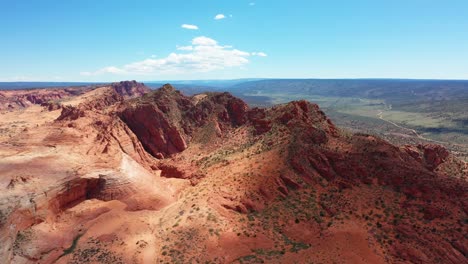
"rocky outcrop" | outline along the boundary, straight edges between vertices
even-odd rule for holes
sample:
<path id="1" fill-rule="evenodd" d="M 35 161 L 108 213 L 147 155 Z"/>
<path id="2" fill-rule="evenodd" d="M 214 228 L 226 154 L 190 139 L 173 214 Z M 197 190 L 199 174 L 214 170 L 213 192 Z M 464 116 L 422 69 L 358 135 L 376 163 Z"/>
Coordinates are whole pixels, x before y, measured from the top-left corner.
<path id="1" fill-rule="evenodd" d="M 246 113 L 248 108 L 246 104 L 240 100 L 227 93 L 211 93 L 196 103 L 176 90 L 171 85 L 165 85 L 160 89 L 148 94 L 143 97 L 128 101 L 122 106 L 121 110 L 118 114 L 121 118 L 139 138 L 146 150 L 155 157 L 166 157 L 173 154 L 181 152 L 186 149 L 193 136 L 195 131 L 207 126 L 211 125 L 213 120 L 224 129 L 241 125 L 246 122 Z"/>
<path id="2" fill-rule="evenodd" d="M 87 199 L 97 196 L 102 186 L 99 178 L 77 178 L 66 182 L 62 185 L 60 189 L 54 189 L 45 193 L 49 197 L 49 208 L 55 213 L 57 213 L 73 206 Z"/>
<path id="3" fill-rule="evenodd" d="M 41 103 L 41 107 L 42 106 L 49 111 L 53 111 L 61 109 L 61 107 L 62 107 L 60 103 L 56 102 L 48 102 L 46 103 Z"/>
<path id="4" fill-rule="evenodd" d="M 0 98 L 0 110 L 23 108 L 28 107 L 32 105 L 43 105 L 47 104 L 82 94 L 90 90 L 90 88 L 86 87 L 77 87 L 74 89 L 56 89 L 52 88 L 44 89 L 20 90 L 14 90 L 2 91 Z"/>
<path id="5" fill-rule="evenodd" d="M 63 112 L 59 120 L 63 120 L 68 115 L 72 112 L 83 112 L 88 111 L 99 112 L 104 110 L 111 106 L 115 105 L 122 102 L 127 99 L 141 96 L 146 93 L 150 91 L 150 89 L 142 84 L 134 81 L 126 81 L 118 83 L 114 83 L 109 87 L 104 87 L 98 88 L 102 91 L 96 96 L 92 98 L 94 99 L 84 101 L 77 106 L 65 106 L 62 112 Z M 74 117 L 76 115 L 71 115 Z"/>
<path id="6" fill-rule="evenodd" d="M 449 156 L 449 152 L 443 147 L 439 145 L 429 144 L 431 145 L 418 145 L 418 147 L 423 153 L 424 161 L 426 165 L 426 167 L 430 169 L 431 170 L 435 170 L 440 164 L 444 162 L 447 157 Z"/>
<path id="7" fill-rule="evenodd" d="M 100 87 L 96 86 L 97 87 L 86 87 L 60 88 L 48 88 L 24 90 L 12 90 L 2 91 L 0 94 L 0 110 L 23 108 L 33 105 L 41 105 L 47 107 L 51 111 L 59 109 L 58 101 L 60 101 L 71 97 L 75 97 Z M 89 104 L 89 109 L 96 107 L 103 107 L 108 106 L 124 99 L 132 98 L 141 96 L 151 91 L 148 87 L 141 83 L 134 81 L 123 81 L 118 83 L 114 83 L 109 86 L 110 89 L 114 94 L 109 93 L 94 101 L 94 106 Z M 107 86 L 99 86 L 103 88 Z"/>
<path id="8" fill-rule="evenodd" d="M 57 121 L 68 120 L 76 120 L 81 117 L 83 117 L 86 115 L 84 110 L 81 109 L 77 107 L 71 106 L 63 106 L 62 109 L 62 111 L 60 115 L 57 119 Z"/>
<path id="9" fill-rule="evenodd" d="M 414 159 L 423 164 L 430 170 L 433 171 L 448 158 L 449 154 L 448 150 L 442 146 L 433 144 L 420 144 L 416 146 L 407 145 L 403 147 L 404 151 L 413 157 Z"/>
<path id="10" fill-rule="evenodd" d="M 117 118 L 112 120 L 98 120 L 93 123 L 93 128 L 97 131 L 96 142 L 88 152 L 98 156 L 103 155 L 115 156 L 122 152 L 128 155 L 143 166 L 150 170 L 157 170 L 158 168 L 155 163 L 156 159 L 146 152 L 137 136 L 129 129 L 127 125 Z"/>
<path id="11" fill-rule="evenodd" d="M 171 122 L 159 108 L 148 105 L 147 106 L 143 106 L 130 110 L 124 110 L 120 115 L 122 119 L 132 130 L 138 137 L 143 144 L 146 150 L 154 156 L 156 157 L 158 153 L 162 153 L 165 156 L 183 151 L 187 146 L 182 129 L 177 127 L 179 124 Z"/>
<path id="12" fill-rule="evenodd" d="M 131 98 L 138 97 L 143 95 L 151 91 L 150 88 L 149 88 L 142 83 L 139 83 L 134 80 L 132 81 L 122 81 L 117 83 L 113 83 L 111 86 L 114 91 L 118 94 L 126 99 Z"/>

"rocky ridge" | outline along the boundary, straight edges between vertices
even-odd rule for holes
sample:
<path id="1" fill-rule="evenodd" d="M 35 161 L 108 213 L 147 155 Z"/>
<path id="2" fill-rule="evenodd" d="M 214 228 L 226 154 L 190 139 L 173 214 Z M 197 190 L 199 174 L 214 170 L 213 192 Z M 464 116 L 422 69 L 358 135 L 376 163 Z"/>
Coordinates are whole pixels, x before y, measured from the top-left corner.
<path id="1" fill-rule="evenodd" d="M 62 89 L 56 88 L 58 89 L 46 89 L 18 90 L 14 90 L 0 91 L 0 110 L 8 110 L 25 108 L 35 104 L 40 105 L 48 106 L 49 102 L 56 101 L 68 98 L 82 94 L 90 90 L 89 88 L 69 89 L 68 88 Z"/>

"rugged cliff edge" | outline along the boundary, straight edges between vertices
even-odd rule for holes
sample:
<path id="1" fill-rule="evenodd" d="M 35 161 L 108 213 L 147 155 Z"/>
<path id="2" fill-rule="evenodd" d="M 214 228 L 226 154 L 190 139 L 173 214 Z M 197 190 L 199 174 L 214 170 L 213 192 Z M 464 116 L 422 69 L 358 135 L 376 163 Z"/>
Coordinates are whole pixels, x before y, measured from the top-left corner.
<path id="1" fill-rule="evenodd" d="M 187 97 L 168 84 L 153 92 L 138 82 L 121 82 L 88 91 L 61 102 L 59 108 L 43 105 L 49 110 L 37 113 L 45 122 L 2 141 L 6 148 L 1 153 L 0 171 L 4 171 L 1 182 L 8 191 L 0 197 L 1 220 L 0 224 L 1 256 L 13 262 L 36 263 L 131 263 L 155 262 L 170 263 L 292 263 L 305 261 L 335 263 L 465 263 L 467 254 L 468 170 L 467 164 L 454 158 L 447 150 L 437 145 L 395 146 L 372 135 L 351 133 L 337 128 L 315 104 L 305 101 L 296 101 L 270 108 L 251 108 L 241 100 L 227 93 L 208 93 Z"/>

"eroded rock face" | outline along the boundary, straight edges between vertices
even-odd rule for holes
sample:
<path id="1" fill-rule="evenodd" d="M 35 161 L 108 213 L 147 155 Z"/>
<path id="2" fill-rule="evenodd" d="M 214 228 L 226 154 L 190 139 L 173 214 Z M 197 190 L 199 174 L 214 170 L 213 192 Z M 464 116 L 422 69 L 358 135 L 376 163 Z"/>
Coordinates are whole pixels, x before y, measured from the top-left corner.
<path id="1" fill-rule="evenodd" d="M 430 170 L 433 171 L 441 164 L 446 160 L 449 155 L 449 151 L 442 146 L 433 144 L 427 144 L 423 145 L 422 144 L 415 146 L 404 146 L 404 150 L 413 157 L 413 158 L 422 163 Z"/>
<path id="2" fill-rule="evenodd" d="M 130 111 L 131 110 L 124 110 L 121 115 L 122 119 L 132 130 L 138 137 L 143 144 L 146 150 L 154 156 L 161 156 L 157 154 L 160 153 L 164 156 L 180 152 L 186 149 L 187 145 L 182 132 L 180 128 L 177 127 L 178 123 L 173 123 L 165 117 L 164 113 L 158 108 L 151 106 L 142 106 Z"/>
<path id="3" fill-rule="evenodd" d="M 48 196 L 50 200 L 49 203 L 49 207 L 53 212 L 57 213 L 78 204 L 83 201 L 97 195 L 102 187 L 100 183 L 99 178 L 92 178 L 88 179 L 78 178 L 67 182 L 63 184 L 61 189 L 57 190 L 56 189 L 49 191 Z"/>
<path id="4" fill-rule="evenodd" d="M 439 145 L 436 145 L 432 144 L 430 145 L 420 145 L 417 147 L 423 151 L 423 153 L 424 161 L 426 165 L 430 170 L 434 170 L 435 169 L 449 156 L 449 152 L 443 147 Z"/>
<path id="5" fill-rule="evenodd" d="M 62 109 L 61 115 L 56 119 L 60 121 L 63 120 L 76 120 L 81 117 L 84 117 L 85 115 L 85 111 L 77 107 L 69 106 L 63 106 Z"/>
<path id="6" fill-rule="evenodd" d="M 195 104 L 190 98 L 183 95 L 168 84 L 157 91 L 150 93 L 143 97 L 128 101 L 123 107 L 119 115 L 138 137 L 147 151 L 156 157 L 164 157 L 181 152 L 186 149 L 196 130 L 209 125 L 211 121 L 215 121 L 221 133 L 220 123 L 222 123 L 222 127 L 226 129 L 244 124 L 246 120 L 247 105 L 239 99 L 227 93 L 217 93 L 209 94 L 200 101 Z"/>

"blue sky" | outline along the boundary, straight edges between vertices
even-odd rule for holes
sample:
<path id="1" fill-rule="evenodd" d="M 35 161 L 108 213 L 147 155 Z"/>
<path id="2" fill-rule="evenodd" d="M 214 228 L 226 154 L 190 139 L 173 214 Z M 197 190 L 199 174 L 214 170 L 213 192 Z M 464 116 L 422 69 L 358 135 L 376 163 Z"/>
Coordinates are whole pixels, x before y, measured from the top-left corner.
<path id="1" fill-rule="evenodd" d="M 468 1 L 408 0 L 381 1 L 377 0 L 329 1 L 297 0 L 279 1 L 265 0 L 175 0 L 167 1 L 153 0 L 141 1 L 97 0 L 50 1 L 0 0 L 0 81 L 113 81 L 126 79 L 149 80 L 216 79 L 251 78 L 401 78 L 468 79 Z"/>

